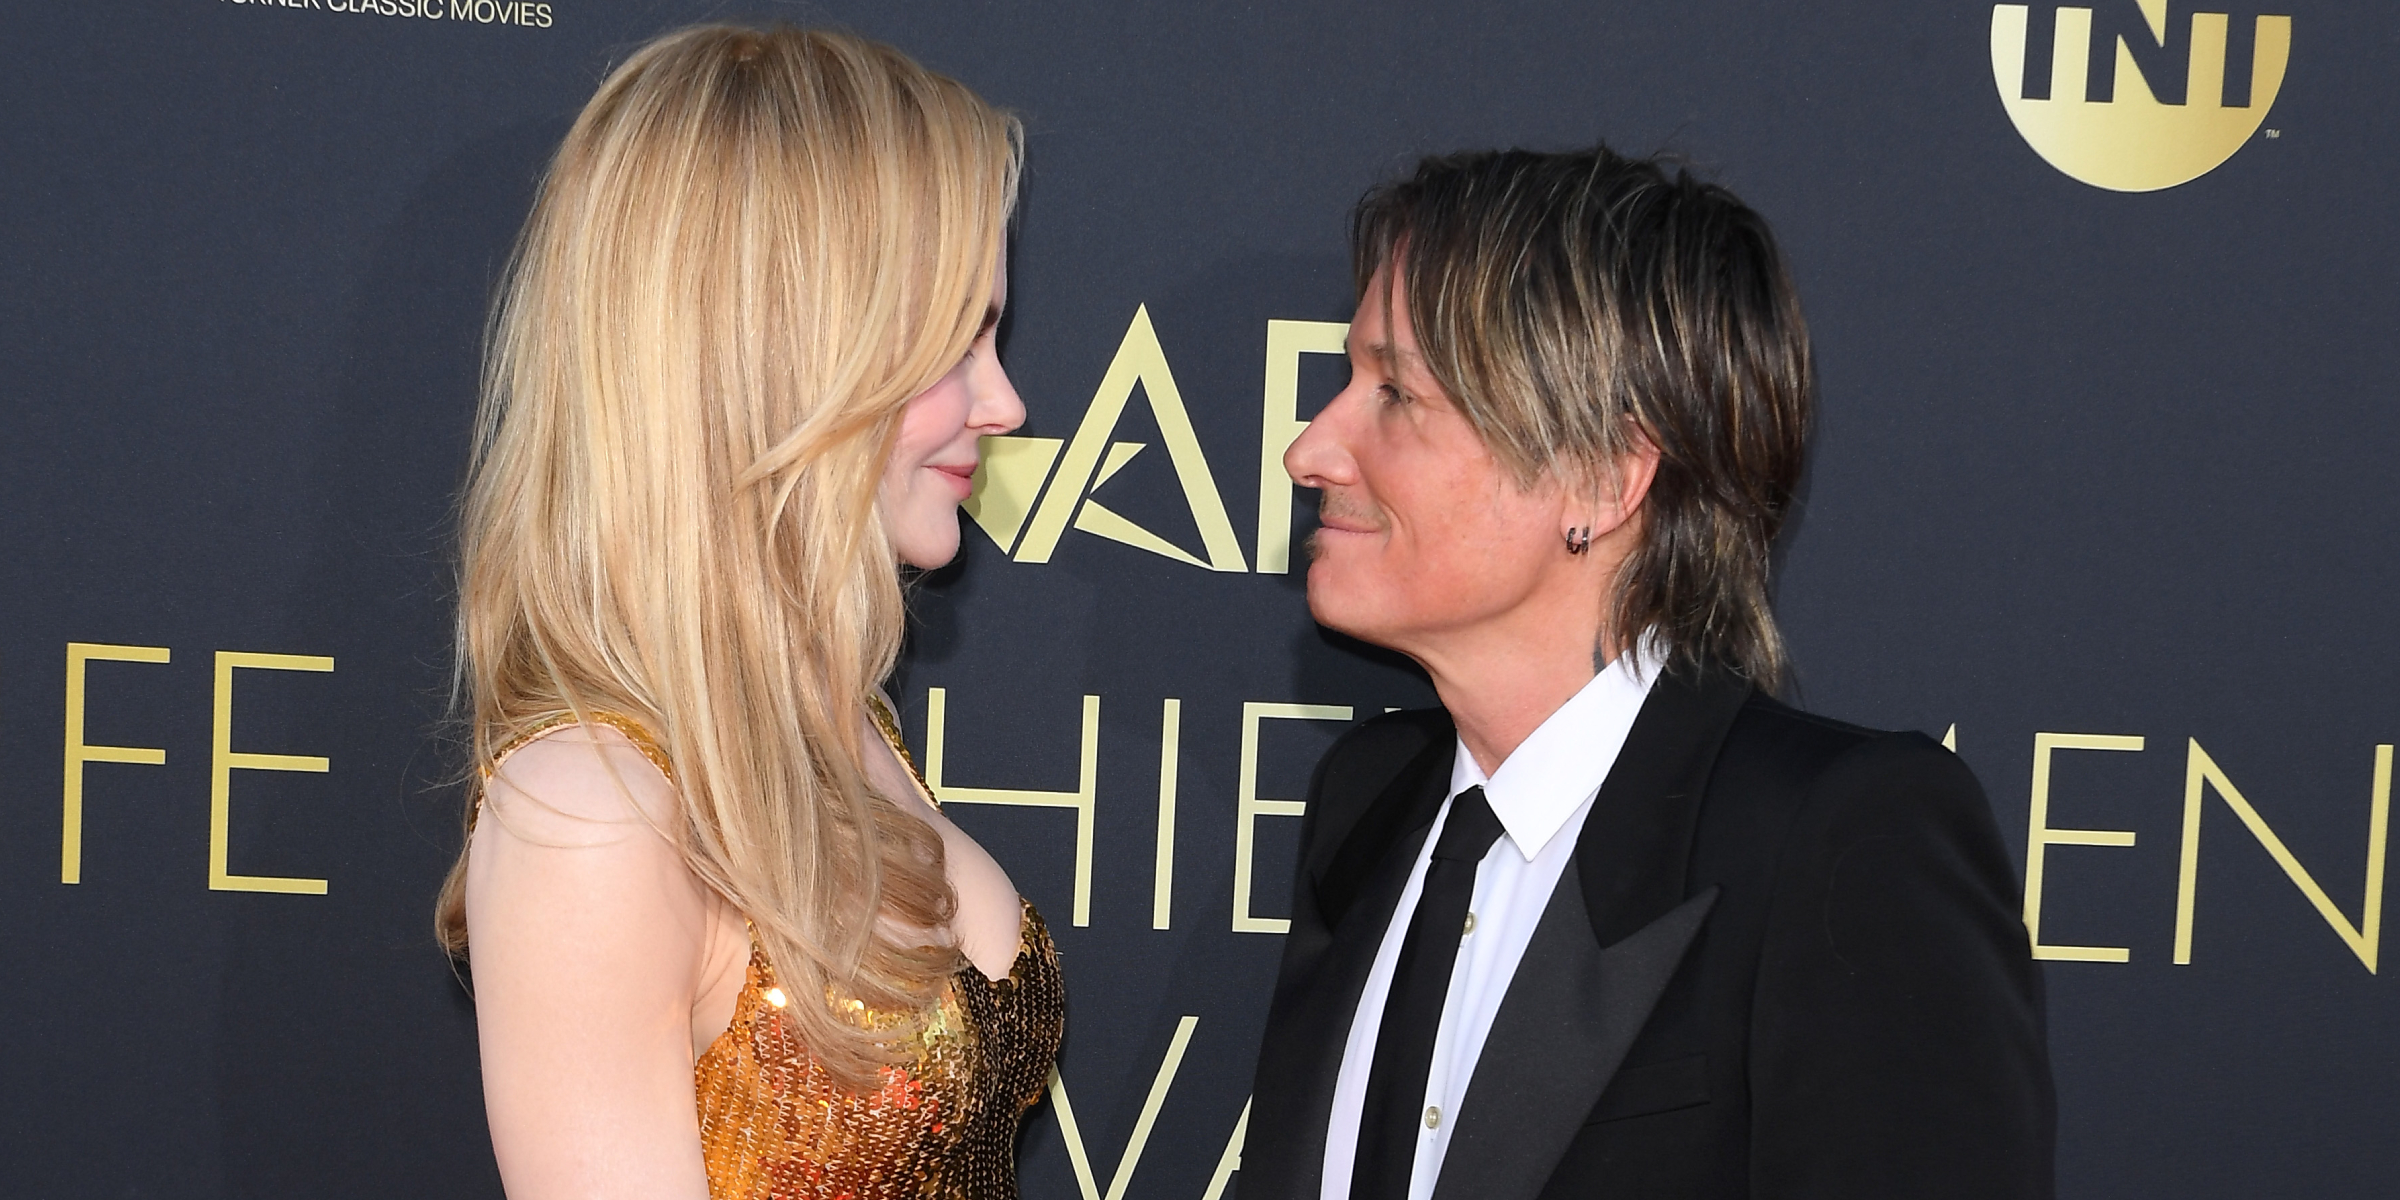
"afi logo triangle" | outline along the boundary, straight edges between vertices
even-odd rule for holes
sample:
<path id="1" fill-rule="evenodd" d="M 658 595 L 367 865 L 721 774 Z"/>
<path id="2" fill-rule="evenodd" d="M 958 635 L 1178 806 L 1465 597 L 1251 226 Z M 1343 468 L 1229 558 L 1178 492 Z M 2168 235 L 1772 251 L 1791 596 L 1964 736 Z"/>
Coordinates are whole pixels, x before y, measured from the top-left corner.
<path id="1" fill-rule="evenodd" d="M 2016 129 L 2039 155 L 2066 175 L 2096 187 L 2123 192 L 2159 191 L 2197 178 L 2227 161 L 2257 131 L 2278 94 L 2289 58 L 2291 17 L 2187 11 L 2170 0 L 2103 0 L 2098 7 L 2037 7 L 1999 3 L 1992 11 L 1991 54 L 1996 88 Z"/>
<path id="2" fill-rule="evenodd" d="M 1145 306 L 1139 307 L 1063 458 L 1059 438 L 993 437 L 983 440 L 983 455 L 965 511 L 1018 562 L 1048 563 L 1068 526 L 1190 565 L 1227 573 L 1249 570 Z M 1146 397 L 1203 545 L 1198 556 L 1101 504 L 1092 494 L 1125 467 L 1147 445 L 1111 440 L 1138 383 Z"/>

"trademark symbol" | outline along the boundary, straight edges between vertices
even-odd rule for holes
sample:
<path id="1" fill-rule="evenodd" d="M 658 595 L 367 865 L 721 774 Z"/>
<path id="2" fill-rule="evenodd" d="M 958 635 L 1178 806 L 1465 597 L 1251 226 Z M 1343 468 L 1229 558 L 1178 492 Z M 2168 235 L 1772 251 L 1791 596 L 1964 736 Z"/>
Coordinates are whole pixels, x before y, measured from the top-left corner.
<path id="1" fill-rule="evenodd" d="M 2281 138 L 2281 131 L 2277 129 L 2266 129 L 2262 131 L 2266 138 L 2273 139 Z"/>

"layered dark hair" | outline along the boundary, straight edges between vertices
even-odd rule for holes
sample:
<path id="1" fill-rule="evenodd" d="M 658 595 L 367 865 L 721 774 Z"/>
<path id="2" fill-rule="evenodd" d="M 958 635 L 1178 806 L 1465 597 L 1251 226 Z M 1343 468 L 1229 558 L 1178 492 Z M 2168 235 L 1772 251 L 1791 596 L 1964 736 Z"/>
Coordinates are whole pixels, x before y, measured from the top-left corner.
<path id="1" fill-rule="evenodd" d="M 1632 159 L 1600 146 L 1570 153 L 1486 152 L 1424 159 L 1411 177 L 1370 190 L 1352 216 L 1353 265 L 1362 301 L 1394 263 L 1381 302 L 1404 303 L 1427 367 L 1497 459 L 1526 487 L 1545 475 L 1598 487 L 1643 439 L 1659 448 L 1661 462 L 1644 502 L 1640 541 L 1617 577 L 1607 626 L 1628 639 L 1649 629 L 1674 666 L 1729 669 L 1772 691 L 1784 683 L 1787 654 L 1770 606 L 1769 550 L 1794 500 L 1813 412 L 1814 371 L 1801 307 L 1767 222 L 1728 191 L 1654 159 Z"/>

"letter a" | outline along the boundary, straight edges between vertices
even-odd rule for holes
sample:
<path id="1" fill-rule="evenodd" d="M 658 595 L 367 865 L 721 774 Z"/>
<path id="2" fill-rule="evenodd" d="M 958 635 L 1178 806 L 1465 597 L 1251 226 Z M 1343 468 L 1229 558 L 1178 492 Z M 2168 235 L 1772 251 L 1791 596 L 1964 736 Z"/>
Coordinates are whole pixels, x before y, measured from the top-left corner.
<path id="1" fill-rule="evenodd" d="M 1240 572 L 1248 568 L 1147 311 L 1141 305 L 1134 318 L 1016 551 L 1017 562 L 1047 563 L 1071 519 L 1075 528 L 1183 562 L 1219 571 Z M 1143 446 L 1109 441 L 1138 382 L 1147 397 L 1207 554 L 1205 562 L 1089 498 L 1087 494 L 1121 469 Z"/>

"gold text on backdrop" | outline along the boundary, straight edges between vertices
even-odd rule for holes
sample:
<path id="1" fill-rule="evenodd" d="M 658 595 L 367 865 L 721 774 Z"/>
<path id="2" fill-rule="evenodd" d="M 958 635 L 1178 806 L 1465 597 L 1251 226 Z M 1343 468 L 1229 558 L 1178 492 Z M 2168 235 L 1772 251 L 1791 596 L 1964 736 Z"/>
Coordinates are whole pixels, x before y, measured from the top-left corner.
<path id="1" fill-rule="evenodd" d="M 2354 924 L 2196 739 L 2188 739 L 2172 962 L 2187 966 L 2192 960 L 2201 826 L 2207 792 L 2214 791 L 2369 973 L 2377 971 L 2383 901 L 2394 747 L 2387 743 L 2374 746 L 2360 918 Z M 2139 735 L 2039 732 L 2034 736 L 2023 909 L 2035 959 L 2111 963 L 2129 963 L 2132 951 L 2126 947 L 2049 944 L 2041 940 L 2048 848 L 2055 846 L 2130 848 L 2137 845 L 2136 831 L 2052 827 L 2053 766 L 2060 751 L 2144 752 L 2147 740 Z"/>
<path id="2" fill-rule="evenodd" d="M 1137 312 L 1071 440 L 1029 436 L 987 436 L 965 511 L 1017 563 L 1048 563 L 1069 527 L 1192 566 L 1223 572 L 1248 571 L 1230 519 L 1145 305 Z M 1279 574 L 1288 571 L 1293 485 L 1282 469 L 1281 455 L 1306 423 L 1298 419 L 1298 366 L 1302 353 L 1341 355 L 1348 325 L 1336 322 L 1268 321 L 1258 491 L 1257 572 Z M 1147 444 L 1111 440 L 1138 384 L 1146 396 L 1203 550 L 1197 555 L 1101 504 L 1093 495 L 1130 463 Z"/>
<path id="3" fill-rule="evenodd" d="M 2170 12 L 2170 0 L 2113 0 L 2108 6 L 2051 8 L 2048 57 L 2035 45 L 2037 9 L 2021 4 L 1995 4 L 1989 30 L 1995 86 L 2015 129 L 2042 158 L 2073 179 L 2108 190 L 2145 193 L 2195 180 L 2228 160 L 2257 132 L 2280 90 L 2290 53 L 2292 19 L 2283 15 L 2258 15 L 2246 24 L 2220 12 Z"/>
<path id="4" fill-rule="evenodd" d="M 230 869 L 232 830 L 232 783 L 234 770 L 254 770 L 327 773 L 331 760 L 321 756 L 236 751 L 233 747 L 235 671 L 240 669 L 317 672 L 333 672 L 335 660 L 328 656 L 226 651 L 215 653 L 211 732 L 208 886 L 211 890 L 323 895 L 329 890 L 325 879 L 235 874 Z M 65 716 L 61 838 L 61 883 L 82 883 L 86 766 L 95 762 L 163 766 L 168 760 L 164 749 L 86 743 L 90 662 L 171 663 L 169 648 L 70 641 L 66 647 Z"/>

